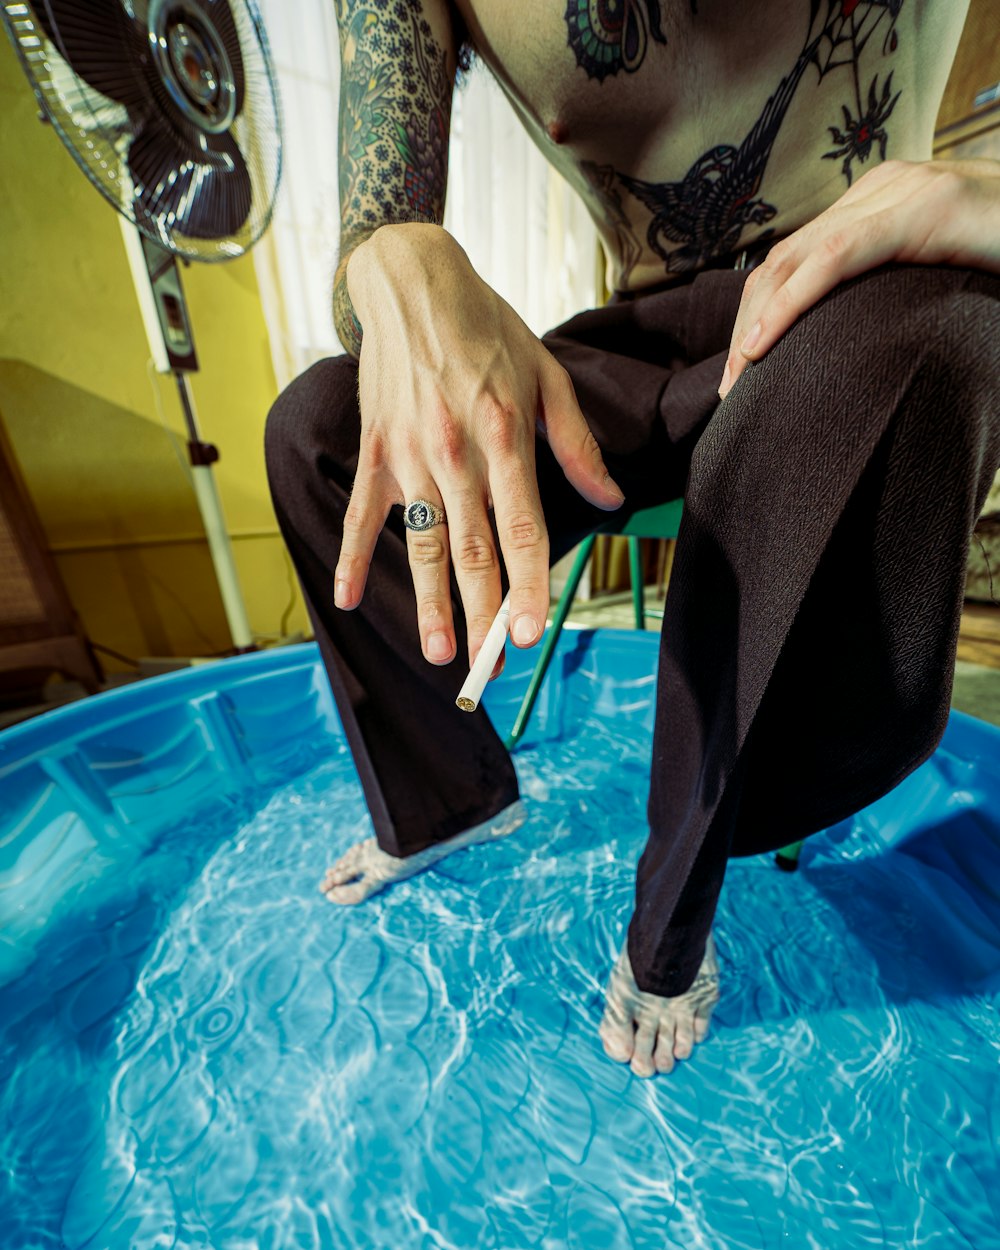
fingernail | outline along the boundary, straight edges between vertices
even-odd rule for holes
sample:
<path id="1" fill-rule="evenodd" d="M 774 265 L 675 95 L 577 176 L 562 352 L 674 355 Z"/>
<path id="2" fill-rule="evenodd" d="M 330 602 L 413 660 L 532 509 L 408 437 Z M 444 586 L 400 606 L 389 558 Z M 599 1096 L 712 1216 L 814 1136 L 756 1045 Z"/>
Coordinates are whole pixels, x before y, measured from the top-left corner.
<path id="1" fill-rule="evenodd" d="M 731 367 L 729 362 L 727 359 L 719 390 L 720 396 L 724 397 L 725 394 L 728 390 L 731 376 Z"/>
<path id="2" fill-rule="evenodd" d="M 347 580 L 338 578 L 335 582 L 335 606 L 342 608 L 346 607 L 350 601 L 350 585 Z"/>
<path id="3" fill-rule="evenodd" d="M 609 473 L 605 474 L 605 485 L 607 489 L 617 496 L 619 503 L 624 502 L 625 498 L 624 494 L 621 489 L 611 477 Z"/>
<path id="4" fill-rule="evenodd" d="M 761 324 L 758 320 L 749 332 L 741 345 L 741 353 L 745 355 L 749 355 L 759 340 L 761 333 Z"/>
<path id="5" fill-rule="evenodd" d="M 438 631 L 433 633 L 428 637 L 426 654 L 429 659 L 435 661 L 442 661 L 448 659 L 451 654 L 451 641 L 446 633 Z"/>
<path id="6" fill-rule="evenodd" d="M 520 646 L 530 645 L 538 635 L 538 625 L 534 619 L 526 615 L 522 615 L 515 620 L 512 630 L 513 641 Z"/>

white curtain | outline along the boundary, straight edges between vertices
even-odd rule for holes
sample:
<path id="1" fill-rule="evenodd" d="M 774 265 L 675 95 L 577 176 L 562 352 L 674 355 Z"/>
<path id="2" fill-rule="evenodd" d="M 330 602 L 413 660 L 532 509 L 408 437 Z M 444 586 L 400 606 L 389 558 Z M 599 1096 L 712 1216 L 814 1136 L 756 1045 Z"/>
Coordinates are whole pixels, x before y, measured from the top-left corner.
<path id="1" fill-rule="evenodd" d="M 598 248 L 596 231 L 581 201 L 532 144 L 512 109 L 485 66 L 477 65 L 462 90 L 456 94 L 451 127 L 450 168 L 445 224 L 466 249 L 477 272 L 508 301 L 537 335 L 595 302 Z"/>
<path id="2" fill-rule="evenodd" d="M 464 246 L 475 268 L 539 334 L 597 300 L 597 242 L 593 225 L 576 196 L 534 148 L 485 66 L 477 66 L 456 96 L 453 110 L 446 226 Z M 272 227 L 253 251 L 278 383 L 282 387 L 314 361 L 341 351 L 332 322 L 331 294 L 339 234 L 336 131 L 339 82 L 339 53 L 336 23 L 329 0 L 259 0 L 276 68 L 284 119 L 284 172 Z"/>

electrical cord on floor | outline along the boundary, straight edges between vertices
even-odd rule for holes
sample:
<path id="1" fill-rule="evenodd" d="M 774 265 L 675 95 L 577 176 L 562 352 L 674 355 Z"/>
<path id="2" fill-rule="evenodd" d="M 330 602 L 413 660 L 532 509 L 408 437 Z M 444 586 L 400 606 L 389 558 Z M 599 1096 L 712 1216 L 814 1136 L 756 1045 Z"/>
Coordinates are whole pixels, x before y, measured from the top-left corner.
<path id="1" fill-rule="evenodd" d="M 191 480 L 191 470 L 180 435 L 170 427 L 165 414 L 154 361 L 151 356 L 146 363 L 147 374 L 153 394 L 156 413 L 160 423 L 170 442 L 185 477 Z M 280 618 L 278 634 L 254 633 L 254 642 L 278 641 L 287 636 L 289 618 L 295 608 L 298 595 L 298 587 L 293 564 L 284 546 L 282 550 L 286 566 L 289 598 Z M 205 643 L 209 641 L 189 611 L 161 580 L 154 577 L 163 590 L 175 600 L 190 620 L 196 632 Z M 234 653 L 232 647 L 221 651 L 209 651 L 204 653 L 206 658 L 217 658 Z M 138 661 L 116 656 L 124 661 L 138 666 Z M 108 654 L 113 654 L 108 648 Z"/>
<path id="2" fill-rule="evenodd" d="M 137 669 L 141 668 L 140 661 L 132 657 L 127 656 L 116 650 L 100 643 L 90 640 L 89 644 L 92 649 L 103 654 L 107 655 L 131 666 Z"/>
<path id="3" fill-rule="evenodd" d="M 231 653 L 231 647 L 225 651 L 214 652 L 210 649 L 214 646 L 212 641 L 205 633 L 190 609 L 181 597 L 161 578 L 148 569 L 145 576 L 173 601 L 188 620 L 194 632 L 207 649 L 204 653 L 207 656 L 216 656 Z"/>
<path id="4" fill-rule="evenodd" d="M 274 633 L 254 632 L 254 643 L 268 645 L 279 644 L 288 637 L 288 625 L 289 619 L 296 606 L 299 592 L 293 564 L 286 548 L 282 545 L 282 552 L 285 562 L 289 595 L 288 601 L 281 614 L 278 631 Z"/>
<path id="5" fill-rule="evenodd" d="M 151 356 L 147 361 L 146 368 L 147 374 L 153 393 L 156 412 L 161 425 L 167 435 L 185 477 L 190 481 L 191 477 L 190 465 L 180 435 L 172 429 L 166 419 L 160 391 L 155 363 Z"/>

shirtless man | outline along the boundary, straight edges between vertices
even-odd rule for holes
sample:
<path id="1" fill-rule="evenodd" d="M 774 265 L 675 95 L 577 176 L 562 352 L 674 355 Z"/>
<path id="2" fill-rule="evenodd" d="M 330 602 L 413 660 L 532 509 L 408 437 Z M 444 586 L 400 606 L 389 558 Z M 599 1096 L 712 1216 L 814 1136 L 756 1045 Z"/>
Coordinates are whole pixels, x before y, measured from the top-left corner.
<path id="1" fill-rule="evenodd" d="M 512 831 L 522 819 L 512 768 L 482 712 L 475 727 L 449 706 L 461 681 L 445 666 L 475 657 L 509 578 L 513 645 L 532 647 L 547 619 L 549 563 L 610 511 L 685 494 L 685 514 L 665 622 L 647 848 L 638 869 L 636 913 L 611 978 L 600 1035 L 607 1054 L 642 1076 L 668 1071 L 704 1037 L 719 988 L 710 928 L 727 854 L 759 852 L 825 826 L 886 791 L 931 751 L 944 725 L 968 531 L 1000 457 L 996 394 L 1000 253 L 1000 168 L 988 161 L 929 164 L 934 123 L 967 8 L 960 0 L 342 0 L 336 0 L 343 61 L 340 115 L 341 257 L 333 296 L 337 330 L 351 357 L 310 369 L 278 402 L 268 427 L 268 458 L 278 515 L 295 559 L 378 834 L 329 868 L 321 887 L 332 903 L 354 904 L 461 847 Z M 452 90 L 471 54 L 485 61 L 537 145 L 585 200 L 600 233 L 617 302 L 539 341 L 473 270 L 443 222 Z M 819 698 L 834 723 L 828 739 L 800 697 L 814 655 L 831 671 Z M 420 499 L 445 512 L 440 524 L 405 531 L 394 507 Z M 936 478 L 899 499 L 931 459 Z M 637 434 L 628 423 L 647 389 L 651 397 Z M 782 805 L 782 771 L 804 780 Z M 778 828 L 755 818 L 775 805 Z M 657 495 L 649 475 L 663 455 Z"/>

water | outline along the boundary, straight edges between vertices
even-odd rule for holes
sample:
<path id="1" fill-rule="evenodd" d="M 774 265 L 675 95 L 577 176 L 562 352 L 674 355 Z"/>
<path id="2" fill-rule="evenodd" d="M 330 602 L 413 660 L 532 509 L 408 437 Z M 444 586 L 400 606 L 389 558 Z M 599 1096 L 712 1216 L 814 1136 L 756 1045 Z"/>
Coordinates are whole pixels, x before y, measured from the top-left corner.
<path id="1" fill-rule="evenodd" d="M 715 930 L 725 985 L 709 1038 L 673 1075 L 643 1082 L 605 1058 L 597 1037 L 605 980 L 627 924 L 644 820 L 648 732 L 623 717 L 612 735 L 604 723 L 518 757 L 529 822 L 503 843 L 475 848 L 355 909 L 335 909 L 315 889 L 324 867 L 370 828 L 346 753 L 275 793 L 251 821 L 179 830 L 132 872 L 127 890 L 56 929 L 34 971 L 0 993 L 0 1244 L 3 1250 L 413 1248 L 592 1250 L 914 1247 L 987 1250 L 1000 1246 L 1000 991 L 998 914 L 919 856 L 884 851 L 863 825 L 843 825 L 809 843 L 798 875 L 780 874 L 767 856 L 731 865 Z"/>

